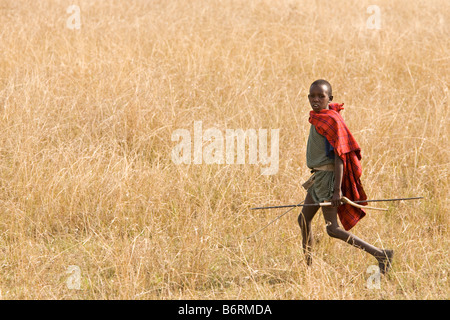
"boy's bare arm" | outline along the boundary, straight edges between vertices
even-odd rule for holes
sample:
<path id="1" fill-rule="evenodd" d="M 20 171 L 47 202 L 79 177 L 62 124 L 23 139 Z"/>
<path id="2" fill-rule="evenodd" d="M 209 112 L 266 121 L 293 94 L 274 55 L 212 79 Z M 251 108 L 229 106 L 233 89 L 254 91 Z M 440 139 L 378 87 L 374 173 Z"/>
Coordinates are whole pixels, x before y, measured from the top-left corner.
<path id="1" fill-rule="evenodd" d="M 334 192 L 333 197 L 331 201 L 333 206 L 337 208 L 340 204 L 340 201 L 342 197 L 342 193 L 341 188 L 342 184 L 343 172 L 343 162 L 341 158 L 336 154 L 335 155 L 335 167 L 334 171 L 335 173 Z"/>

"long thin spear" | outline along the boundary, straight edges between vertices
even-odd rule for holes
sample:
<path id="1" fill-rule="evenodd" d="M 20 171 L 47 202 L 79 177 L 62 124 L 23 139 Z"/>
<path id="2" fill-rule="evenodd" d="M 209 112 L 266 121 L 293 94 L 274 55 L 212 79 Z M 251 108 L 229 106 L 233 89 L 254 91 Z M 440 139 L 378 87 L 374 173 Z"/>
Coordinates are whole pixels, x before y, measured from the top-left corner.
<path id="1" fill-rule="evenodd" d="M 301 203 L 293 205 L 273 206 L 265 207 L 261 207 L 251 208 L 251 210 L 263 209 L 280 208 L 291 208 L 271 221 L 262 228 L 253 233 L 249 236 L 245 238 L 248 239 L 254 236 L 262 231 L 279 219 L 285 215 L 296 207 L 307 206 L 329 206 L 332 204 L 329 202 L 320 203 L 312 204 L 304 204 L 303 201 Z M 412 200 L 423 199 L 423 197 L 412 197 L 408 198 L 384 199 L 364 200 L 358 201 L 354 201 L 354 203 L 375 202 L 393 201 Z"/>
<path id="2" fill-rule="evenodd" d="M 325 203 L 304 204 L 303 203 L 290 205 L 271 206 L 250 208 L 252 210 L 268 209 L 283 208 L 291 208 L 305 206 L 328 206 L 331 204 L 328 202 L 323 202 Z M 412 200 L 423 199 L 423 197 L 410 197 L 408 198 L 403 198 L 383 199 L 364 200 L 356 201 L 352 201 L 355 203 L 377 202 L 398 201 L 408 200 Z"/>

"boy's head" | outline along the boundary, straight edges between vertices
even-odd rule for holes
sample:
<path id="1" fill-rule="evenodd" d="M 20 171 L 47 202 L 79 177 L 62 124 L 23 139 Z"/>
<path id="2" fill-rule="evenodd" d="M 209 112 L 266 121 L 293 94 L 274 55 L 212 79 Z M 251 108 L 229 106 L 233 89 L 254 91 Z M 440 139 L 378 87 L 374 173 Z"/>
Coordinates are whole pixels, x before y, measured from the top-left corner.
<path id="1" fill-rule="evenodd" d="M 328 104 L 333 100 L 332 92 L 332 88 L 329 82 L 325 80 L 320 79 L 315 81 L 311 84 L 308 96 L 309 101 L 312 108 L 315 112 L 319 112 L 324 109 L 328 109 Z"/>

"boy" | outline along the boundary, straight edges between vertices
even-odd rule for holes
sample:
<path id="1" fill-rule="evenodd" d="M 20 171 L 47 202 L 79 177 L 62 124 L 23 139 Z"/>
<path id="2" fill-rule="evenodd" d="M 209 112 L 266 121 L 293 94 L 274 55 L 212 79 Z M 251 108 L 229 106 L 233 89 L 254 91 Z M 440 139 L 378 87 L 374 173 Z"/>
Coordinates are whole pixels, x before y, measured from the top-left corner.
<path id="1" fill-rule="evenodd" d="M 382 274 L 386 273 L 389 269 L 394 251 L 377 248 L 348 232 L 357 222 L 365 216 L 364 210 L 353 207 L 348 204 L 340 204 L 343 195 L 353 201 L 367 199 L 360 180 L 361 173 L 360 158 L 360 148 L 339 113 L 343 109 L 342 104 L 330 103 L 333 99 L 331 85 L 325 80 L 316 80 L 311 84 L 308 98 L 312 109 L 309 120 L 311 124 L 307 147 L 307 165 L 311 170 L 313 174 L 309 181 L 309 185 L 303 185 L 308 190 L 304 203 L 311 204 L 330 201 L 333 206 L 323 206 L 322 210 L 326 223 L 326 228 L 328 235 L 346 242 L 369 253 L 377 259 Z M 311 222 L 320 206 L 304 206 L 298 220 L 302 235 L 302 244 L 308 266 L 312 263 L 311 250 L 312 241 Z M 339 217 L 344 229 L 339 226 L 337 217 Z"/>

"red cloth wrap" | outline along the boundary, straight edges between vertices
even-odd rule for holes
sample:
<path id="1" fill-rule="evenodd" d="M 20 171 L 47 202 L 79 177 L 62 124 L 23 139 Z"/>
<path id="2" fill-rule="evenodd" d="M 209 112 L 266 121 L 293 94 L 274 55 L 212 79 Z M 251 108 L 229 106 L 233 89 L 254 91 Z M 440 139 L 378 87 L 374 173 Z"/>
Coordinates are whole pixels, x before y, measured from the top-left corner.
<path id="1" fill-rule="evenodd" d="M 335 154 L 341 158 L 343 162 L 343 174 L 341 190 L 343 195 L 353 201 L 366 200 L 367 197 L 360 180 L 362 170 L 360 162 L 361 158 L 361 150 L 358 144 L 346 125 L 342 117 L 339 112 L 343 109 L 343 104 L 333 103 L 329 105 L 329 109 L 322 110 L 318 113 L 311 111 L 309 121 L 316 129 L 318 133 L 326 137 L 335 150 Z M 338 216 L 345 230 L 349 230 L 361 219 L 366 215 L 365 211 L 347 204 L 344 204 L 338 207 Z"/>

